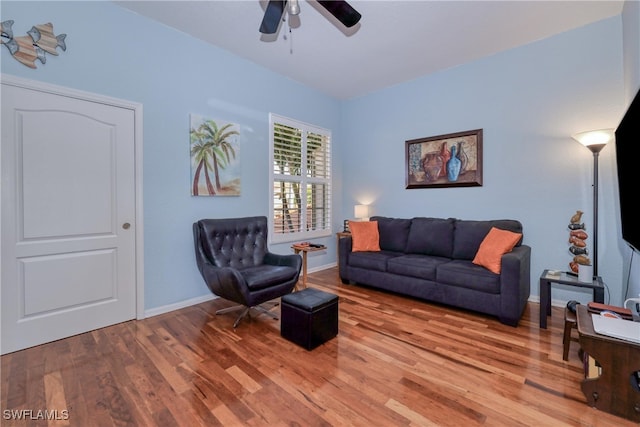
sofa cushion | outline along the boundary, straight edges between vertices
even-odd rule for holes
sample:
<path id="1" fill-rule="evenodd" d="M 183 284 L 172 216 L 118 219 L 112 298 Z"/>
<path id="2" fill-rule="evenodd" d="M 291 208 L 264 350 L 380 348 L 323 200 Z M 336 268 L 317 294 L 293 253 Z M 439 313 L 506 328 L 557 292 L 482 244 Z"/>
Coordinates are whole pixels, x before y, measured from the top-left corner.
<path id="1" fill-rule="evenodd" d="M 453 249 L 454 219 L 450 218 L 449 219 L 418 217 L 412 219 L 407 245 L 405 252 L 408 253 L 438 256 L 451 258 Z"/>
<path id="2" fill-rule="evenodd" d="M 389 259 L 387 263 L 387 272 L 405 276 L 409 276 L 432 281 L 436 281 L 436 270 L 438 266 L 446 262 L 450 262 L 450 258 L 413 254 L 408 254 Z"/>
<path id="3" fill-rule="evenodd" d="M 407 219 L 383 217 L 379 216 L 375 216 L 370 218 L 371 221 L 377 221 L 380 241 L 380 248 L 383 250 L 402 252 L 405 250 L 411 224 L 411 220 Z"/>
<path id="4" fill-rule="evenodd" d="M 490 230 L 493 227 L 517 233 L 522 233 L 522 224 L 516 220 L 478 220 L 456 220 L 453 235 L 453 252 L 451 257 L 455 259 L 466 260 L 473 260 L 483 240 Z M 520 245 L 522 238 L 516 245 Z"/>
<path id="5" fill-rule="evenodd" d="M 392 252 L 381 251 L 377 252 L 352 252 L 349 257 L 349 266 L 353 267 L 379 271 L 383 272 L 387 271 L 387 264 L 388 260 L 402 254 Z"/>
<path id="6" fill-rule="evenodd" d="M 496 274 L 500 274 L 501 270 L 501 259 L 503 254 L 510 252 L 522 237 L 522 233 L 517 233 L 492 227 L 487 235 L 482 242 L 475 257 L 472 261 L 474 264 L 482 266 L 486 268 L 490 271 Z"/>
<path id="7" fill-rule="evenodd" d="M 349 221 L 349 226 L 352 237 L 352 252 L 371 251 L 380 251 L 378 225 L 376 221 Z"/>
<path id="8" fill-rule="evenodd" d="M 448 285 L 466 288 L 481 291 L 487 293 L 496 294 L 500 294 L 500 276 L 493 273 L 483 267 L 473 264 L 471 261 L 457 260 L 452 261 L 439 265 L 436 272 L 436 281 L 444 285 Z"/>

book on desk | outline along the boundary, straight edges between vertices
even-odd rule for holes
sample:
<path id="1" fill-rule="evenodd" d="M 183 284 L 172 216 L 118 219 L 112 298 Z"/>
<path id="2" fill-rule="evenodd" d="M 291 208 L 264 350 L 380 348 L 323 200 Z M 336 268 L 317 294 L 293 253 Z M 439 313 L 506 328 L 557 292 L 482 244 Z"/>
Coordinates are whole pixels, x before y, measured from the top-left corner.
<path id="1" fill-rule="evenodd" d="M 629 309 L 622 307 L 615 306 L 601 303 L 593 302 L 589 302 L 587 305 L 588 311 L 592 313 L 600 313 L 604 311 L 611 312 L 616 314 L 620 316 L 621 318 L 629 320 L 633 320 L 632 313 Z"/>

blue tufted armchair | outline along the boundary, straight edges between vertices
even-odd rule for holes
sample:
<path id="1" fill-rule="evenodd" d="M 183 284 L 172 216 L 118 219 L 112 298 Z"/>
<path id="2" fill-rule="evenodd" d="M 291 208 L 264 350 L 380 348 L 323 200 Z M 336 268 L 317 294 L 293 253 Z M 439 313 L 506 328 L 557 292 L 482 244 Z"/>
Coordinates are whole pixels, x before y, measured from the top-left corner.
<path id="1" fill-rule="evenodd" d="M 196 262 L 205 282 L 212 292 L 220 297 L 241 305 L 218 310 L 216 314 L 242 310 L 232 327 L 236 328 L 242 318 L 250 314 L 251 308 L 278 318 L 275 314 L 260 305 L 273 300 L 291 292 L 297 283 L 302 263 L 300 255 L 280 255 L 269 252 L 267 244 L 267 218 L 263 216 L 217 219 L 203 219 L 193 223 Z"/>

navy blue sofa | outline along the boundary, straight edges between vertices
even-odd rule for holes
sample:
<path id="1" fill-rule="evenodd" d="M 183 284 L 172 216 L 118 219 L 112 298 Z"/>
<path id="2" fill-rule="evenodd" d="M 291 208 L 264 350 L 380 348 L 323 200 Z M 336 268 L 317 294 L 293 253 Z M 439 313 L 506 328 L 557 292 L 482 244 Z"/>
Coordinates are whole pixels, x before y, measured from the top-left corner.
<path id="1" fill-rule="evenodd" d="M 342 283 L 360 284 L 435 302 L 496 316 L 502 323 L 512 326 L 517 326 L 526 306 L 530 293 L 530 264 L 531 248 L 520 241 L 512 251 L 502 256 L 500 274 L 496 274 L 481 266 L 472 263 L 479 246 L 492 227 L 522 233 L 522 224 L 515 220 L 470 220 L 417 217 L 410 219 L 393 218 L 378 216 L 369 219 L 378 222 L 380 252 L 352 252 L 352 237 L 345 237 L 339 240 L 339 272 Z"/>

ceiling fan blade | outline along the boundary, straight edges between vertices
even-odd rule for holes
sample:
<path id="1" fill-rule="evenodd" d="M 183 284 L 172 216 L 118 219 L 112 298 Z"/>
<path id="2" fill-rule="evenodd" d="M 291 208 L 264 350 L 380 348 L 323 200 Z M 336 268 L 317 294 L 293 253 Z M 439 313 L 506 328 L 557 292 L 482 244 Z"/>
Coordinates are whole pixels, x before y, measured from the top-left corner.
<path id="1" fill-rule="evenodd" d="M 333 0 L 326 1 L 322 1 L 318 0 L 318 3 L 321 5 L 344 25 L 349 28 L 353 26 L 358 23 L 361 18 L 361 14 L 357 11 L 345 1 Z"/>
<path id="2" fill-rule="evenodd" d="M 279 26 L 286 7 L 287 0 L 269 0 L 262 22 L 260 26 L 260 32 L 264 34 L 272 34 L 276 33 Z"/>

